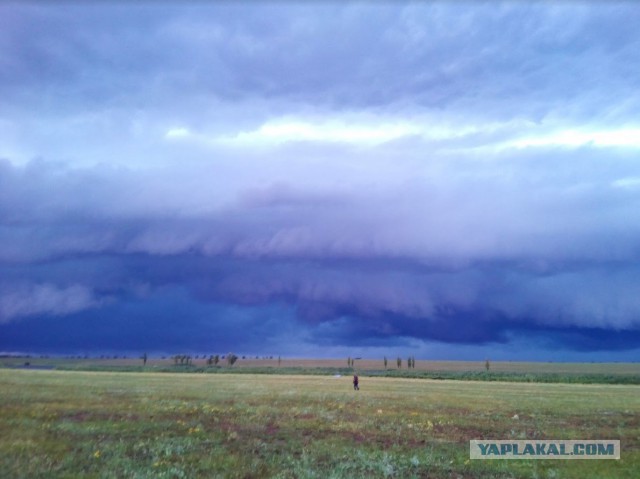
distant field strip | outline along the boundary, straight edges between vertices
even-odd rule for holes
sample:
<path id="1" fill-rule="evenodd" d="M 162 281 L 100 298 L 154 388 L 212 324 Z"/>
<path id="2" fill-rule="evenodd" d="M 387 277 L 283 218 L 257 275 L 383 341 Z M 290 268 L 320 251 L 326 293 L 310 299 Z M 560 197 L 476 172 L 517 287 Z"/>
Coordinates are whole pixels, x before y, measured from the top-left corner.
<path id="1" fill-rule="evenodd" d="M 490 361 L 490 372 L 532 374 L 569 374 L 640 375 L 640 362 L 630 363 L 582 363 Z M 125 367 L 142 366 L 142 361 L 138 358 L 101 359 L 97 358 L 20 358 L 0 358 L 0 366 L 23 366 L 27 361 L 33 366 L 81 368 L 102 367 Z M 260 359 L 246 357 L 238 359 L 233 368 L 301 368 L 305 369 L 322 368 L 347 368 L 347 359 L 292 359 L 288 358 Z M 454 372 L 485 372 L 485 361 L 438 361 L 416 360 L 415 371 Z M 354 361 L 355 368 L 362 371 L 377 371 L 385 369 L 383 359 L 360 359 Z M 168 357 L 163 359 L 159 358 L 149 358 L 147 368 L 174 366 L 174 361 Z M 395 357 L 389 357 L 387 371 L 406 370 L 406 358 L 402 358 L 402 367 L 397 369 Z M 193 367 L 207 367 L 206 357 L 193 358 Z M 223 366 L 227 363 L 222 359 L 219 366 Z"/>
<path id="2" fill-rule="evenodd" d="M 562 383 L 640 385 L 640 363 L 547 363 L 503 362 L 487 363 L 463 361 L 415 361 L 415 368 L 408 369 L 406 360 L 400 368 L 390 360 L 386 369 L 382 360 L 356 359 L 352 367 L 347 365 L 347 360 L 325 359 L 251 359 L 243 357 L 230 367 L 223 358 L 218 364 L 209 364 L 203 355 L 189 358 L 188 362 L 178 362 L 169 357 L 149 359 L 145 365 L 140 358 L 44 358 L 8 357 L 0 358 L 0 367 L 30 369 L 49 369 L 87 371 L 191 373 L 238 374 L 325 375 L 349 375 L 355 373 L 381 377 L 491 381 Z"/>

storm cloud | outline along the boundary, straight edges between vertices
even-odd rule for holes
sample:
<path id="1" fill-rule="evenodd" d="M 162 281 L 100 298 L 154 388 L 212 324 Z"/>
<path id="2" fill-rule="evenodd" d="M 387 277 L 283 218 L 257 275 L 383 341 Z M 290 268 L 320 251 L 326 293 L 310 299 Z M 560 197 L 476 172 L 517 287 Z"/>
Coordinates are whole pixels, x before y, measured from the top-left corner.
<path id="1" fill-rule="evenodd" d="M 250 353 L 337 354 L 355 350 L 368 354 L 399 350 L 454 357 L 476 354 L 519 358 L 516 345 L 531 342 L 530 358 L 595 357 L 625 360 L 637 352 L 640 338 L 640 126 L 638 122 L 640 62 L 639 8 L 632 4 L 466 4 L 457 2 L 317 4 L 256 2 L 245 5 L 100 4 L 90 8 L 41 4 L 1 6 L 0 44 L 0 350 L 236 350 Z"/>

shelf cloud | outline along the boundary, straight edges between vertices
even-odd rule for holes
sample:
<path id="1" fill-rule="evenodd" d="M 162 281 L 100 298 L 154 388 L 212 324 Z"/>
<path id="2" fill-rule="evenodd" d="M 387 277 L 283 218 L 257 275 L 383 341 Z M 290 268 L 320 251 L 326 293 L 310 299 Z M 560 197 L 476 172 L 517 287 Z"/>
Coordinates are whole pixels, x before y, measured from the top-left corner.
<path id="1" fill-rule="evenodd" d="M 271 354 L 373 354 L 411 349 L 424 356 L 626 360 L 637 354 L 640 337 L 640 194 L 638 169 L 640 44 L 640 9 L 630 4 L 462 4 L 445 2 L 328 5 L 289 2 L 242 5 L 72 5 L 64 9 L 44 4 L 0 5 L 0 350 L 242 351 Z"/>

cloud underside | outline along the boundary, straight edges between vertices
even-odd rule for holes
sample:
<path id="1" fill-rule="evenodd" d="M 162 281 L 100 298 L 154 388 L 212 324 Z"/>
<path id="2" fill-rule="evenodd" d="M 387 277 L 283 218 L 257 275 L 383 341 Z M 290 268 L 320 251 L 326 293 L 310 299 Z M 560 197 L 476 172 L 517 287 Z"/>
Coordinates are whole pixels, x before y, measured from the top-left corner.
<path id="1" fill-rule="evenodd" d="M 447 2 L 389 5 L 310 5 L 287 2 L 264 6 L 206 5 L 140 7 L 100 4 L 96 8 L 0 5 L 0 102 L 0 347 L 92 344 L 97 348 L 134 348 L 142 336 L 168 350 L 172 337 L 184 347 L 216 337 L 226 347 L 266 348 L 277 343 L 379 347 L 422 341 L 457 345 L 508 344 L 534 337 L 543 347 L 584 351 L 637 349 L 640 330 L 640 151 L 639 94 L 640 9 L 630 5 L 485 4 L 469 8 Z"/>
<path id="2" fill-rule="evenodd" d="M 59 322 L 66 317 L 95 317 L 105 310 L 154 327 L 153 313 L 130 313 L 128 303 L 143 304 L 149 298 L 150 312 L 163 291 L 182 294 L 172 321 L 163 313 L 161 325 L 184 321 L 235 328 L 224 319 L 226 309 L 247 309 L 251 328 L 273 320 L 271 313 L 262 318 L 258 312 L 278 305 L 300 334 L 319 343 L 352 344 L 381 344 L 403 338 L 465 344 L 508 343 L 513 336 L 549 333 L 549 339 L 572 349 L 622 349 L 631 347 L 639 326 L 637 252 L 638 196 L 634 186 L 621 188 L 612 180 L 627 173 L 627 158 L 622 154 L 617 165 L 608 160 L 609 177 L 582 175 L 533 164 L 506 173 L 501 162 L 491 168 L 484 163 L 462 162 L 449 166 L 434 159 L 438 169 L 451 169 L 440 181 L 413 176 L 413 169 L 388 164 L 385 158 L 371 158 L 397 177 L 379 184 L 345 173 L 338 188 L 332 176 L 318 176 L 304 189 L 274 168 L 257 178 L 231 172 L 222 181 L 208 175 L 211 165 L 149 173 L 140 192 L 140 171 L 104 168 L 78 169 L 34 163 L 20 168 L 4 162 L 0 177 L 4 190 L 3 261 L 9 273 L 0 286 L 0 311 L 3 323 L 23 323 L 45 315 Z M 549 162 L 570 163 L 576 154 L 597 164 L 601 156 L 594 152 L 551 151 Z M 189 180 L 173 186 L 173 194 L 167 198 L 165 187 L 177 173 Z M 321 167 L 338 170 L 344 166 L 329 159 Z M 283 160 L 280 166 L 286 172 L 299 160 Z M 203 209 L 190 208 L 195 193 Z M 571 184 L 557 179 L 558 175 L 571 176 Z M 531 161 L 526 154 L 517 159 L 525 165 Z M 219 312 L 209 317 L 208 307 Z"/>

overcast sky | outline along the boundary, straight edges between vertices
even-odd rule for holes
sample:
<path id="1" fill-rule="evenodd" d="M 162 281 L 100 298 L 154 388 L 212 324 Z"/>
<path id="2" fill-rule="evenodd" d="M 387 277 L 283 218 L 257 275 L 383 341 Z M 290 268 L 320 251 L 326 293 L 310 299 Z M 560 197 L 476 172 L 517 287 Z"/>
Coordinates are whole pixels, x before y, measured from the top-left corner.
<path id="1" fill-rule="evenodd" d="M 135 8 L 124 2 L 100 2 L 87 8 L 76 2 L 0 3 L 0 351 L 57 352 L 243 353 L 291 356 L 404 355 L 440 359 L 637 360 L 640 354 L 640 6 L 635 2 L 282 2 L 217 3 L 145 2 Z"/>

